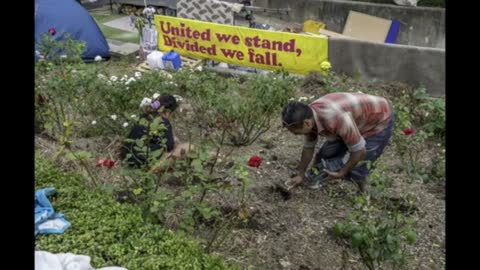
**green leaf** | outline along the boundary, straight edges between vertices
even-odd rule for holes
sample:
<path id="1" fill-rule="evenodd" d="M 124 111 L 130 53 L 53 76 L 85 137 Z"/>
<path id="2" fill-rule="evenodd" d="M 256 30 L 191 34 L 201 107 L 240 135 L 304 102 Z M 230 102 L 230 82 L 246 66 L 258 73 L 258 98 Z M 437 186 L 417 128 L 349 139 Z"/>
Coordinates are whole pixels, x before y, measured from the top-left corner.
<path id="1" fill-rule="evenodd" d="M 377 233 L 377 228 L 374 226 L 372 225 L 368 227 L 368 232 L 372 235 L 376 235 Z"/>
<path id="2" fill-rule="evenodd" d="M 76 156 L 72 153 L 67 153 L 65 156 L 67 160 L 71 161 L 76 160 L 77 160 Z"/>
<path id="3" fill-rule="evenodd" d="M 342 224 L 336 224 L 334 228 L 335 235 L 337 236 L 341 236 L 343 234 L 344 230 L 344 225 Z"/>
<path id="4" fill-rule="evenodd" d="M 137 196 L 142 193 L 143 189 L 142 188 L 138 188 L 133 190 L 133 194 Z"/>
<path id="5" fill-rule="evenodd" d="M 193 167 L 195 171 L 201 171 L 203 170 L 202 161 L 200 159 L 196 159 L 191 162 L 191 166 Z"/>
<path id="6" fill-rule="evenodd" d="M 79 157 L 78 158 L 83 160 L 92 158 L 93 156 L 93 154 L 87 151 L 80 151 L 75 154 Z"/>
<path id="7" fill-rule="evenodd" d="M 191 191 L 187 190 L 186 190 L 181 193 L 182 197 L 187 198 L 191 197 L 193 195 Z"/>
<path id="8" fill-rule="evenodd" d="M 75 153 L 69 152 L 70 153 L 66 154 L 66 158 L 69 160 L 84 160 L 89 159 L 93 157 L 93 154 L 89 152 L 85 151 L 79 151 Z"/>
<path id="9" fill-rule="evenodd" d="M 139 122 L 140 125 L 147 127 L 149 123 L 147 122 L 149 121 L 144 118 L 141 118 Z"/>
<path id="10" fill-rule="evenodd" d="M 208 160 L 209 156 L 207 152 L 205 151 L 201 151 L 199 154 L 199 159 L 203 161 L 204 161 Z"/>
<path id="11" fill-rule="evenodd" d="M 407 242 L 411 245 L 415 243 L 416 239 L 416 233 L 414 231 L 410 230 L 406 232 L 406 236 Z"/>
<path id="12" fill-rule="evenodd" d="M 211 208 L 201 205 L 197 205 L 197 210 L 199 211 L 203 218 L 208 219 L 209 219 L 213 216 L 214 212 Z"/>
<path id="13" fill-rule="evenodd" d="M 163 153 L 163 151 L 161 150 L 156 150 L 152 152 L 151 151 L 151 155 L 153 159 L 156 159 L 160 157 Z"/>
<path id="14" fill-rule="evenodd" d="M 361 244 L 363 240 L 362 234 L 358 232 L 357 232 L 353 234 L 352 239 L 352 243 L 354 247 L 359 247 Z"/>
<path id="15" fill-rule="evenodd" d="M 247 187 L 252 185 L 253 183 L 253 182 L 250 178 L 246 177 L 243 177 L 242 180 L 243 184 Z"/>
<path id="16" fill-rule="evenodd" d="M 184 174 L 184 172 L 178 171 L 174 171 L 172 174 L 173 176 L 178 177 L 182 177 Z"/>
<path id="17" fill-rule="evenodd" d="M 394 239 L 389 233 L 386 237 L 386 241 L 388 244 L 392 244 L 394 241 Z"/>
<path id="18" fill-rule="evenodd" d="M 51 131 L 53 128 L 53 124 L 49 122 L 48 122 L 44 124 L 44 128 L 49 131 Z"/>
<path id="19" fill-rule="evenodd" d="M 142 140 L 136 140 L 135 142 L 138 147 L 142 148 L 144 145 L 144 141 Z"/>

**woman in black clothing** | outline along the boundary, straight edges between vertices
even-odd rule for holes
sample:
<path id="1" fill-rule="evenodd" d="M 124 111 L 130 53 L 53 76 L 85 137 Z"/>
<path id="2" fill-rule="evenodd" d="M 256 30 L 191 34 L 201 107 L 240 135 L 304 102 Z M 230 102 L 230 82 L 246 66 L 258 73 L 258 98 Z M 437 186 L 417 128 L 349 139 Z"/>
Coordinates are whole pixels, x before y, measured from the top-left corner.
<path id="1" fill-rule="evenodd" d="M 150 163 L 158 160 L 162 165 L 169 157 L 182 158 L 188 148 L 188 145 L 182 144 L 176 144 L 173 133 L 173 128 L 170 122 L 171 116 L 177 107 L 176 99 L 171 95 L 163 95 L 149 102 L 142 103 L 144 113 L 140 115 L 140 119 L 132 128 L 127 138 L 127 140 L 123 148 L 123 158 L 127 158 L 126 160 L 130 167 L 146 167 L 144 168 L 158 167 Z M 141 147 L 136 144 L 140 139 L 145 147 Z M 164 128 L 158 128 L 158 124 L 162 124 Z"/>

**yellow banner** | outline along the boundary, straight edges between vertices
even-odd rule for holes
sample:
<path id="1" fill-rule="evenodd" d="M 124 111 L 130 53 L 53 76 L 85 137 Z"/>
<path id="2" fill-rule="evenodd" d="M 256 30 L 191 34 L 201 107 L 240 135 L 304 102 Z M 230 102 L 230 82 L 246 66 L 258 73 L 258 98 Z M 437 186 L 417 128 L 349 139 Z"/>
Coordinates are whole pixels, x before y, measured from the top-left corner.
<path id="1" fill-rule="evenodd" d="M 155 15 L 155 23 L 158 33 L 158 46 L 161 51 L 167 51 L 174 50 L 184 56 L 188 56 L 262 69 L 273 70 L 285 70 L 292 73 L 306 74 L 312 71 L 321 71 L 320 64 L 328 59 L 328 39 L 325 37 L 263 30 L 244 27 L 226 25 L 166 16 Z"/>

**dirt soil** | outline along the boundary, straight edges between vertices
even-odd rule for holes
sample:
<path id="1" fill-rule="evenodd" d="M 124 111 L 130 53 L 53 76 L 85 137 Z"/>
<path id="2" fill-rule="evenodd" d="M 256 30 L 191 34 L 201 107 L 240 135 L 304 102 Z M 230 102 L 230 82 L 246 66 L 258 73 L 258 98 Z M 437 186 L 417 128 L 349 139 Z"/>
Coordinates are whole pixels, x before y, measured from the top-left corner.
<path id="1" fill-rule="evenodd" d="M 266 135 L 275 138 L 276 144 L 273 149 L 266 150 L 260 143 L 242 149 L 242 152 L 249 155 L 258 154 L 264 158 L 264 162 L 258 171 L 250 202 L 258 211 L 253 218 L 253 226 L 235 229 L 218 252 L 227 259 L 257 269 L 365 269 L 358 254 L 333 236 L 332 231 L 334 225 L 344 219 L 351 208 L 351 200 L 357 191 L 356 186 L 349 182 L 332 183 L 319 190 L 310 190 L 303 187 L 294 190 L 289 197 L 273 187 L 277 183 L 282 183 L 289 178 L 301 155 L 302 139 L 278 128 Z M 417 209 L 411 216 L 417 221 L 417 243 L 408 251 L 413 257 L 404 269 L 445 269 L 445 212 L 444 187 L 437 182 L 428 184 L 416 183 L 408 184 L 406 175 L 404 175 L 393 170 L 387 174 L 394 178 L 394 183 L 386 192 L 393 198 L 409 194 L 417 199 L 415 205 Z M 401 162 L 389 146 L 381 160 L 394 168 Z"/>

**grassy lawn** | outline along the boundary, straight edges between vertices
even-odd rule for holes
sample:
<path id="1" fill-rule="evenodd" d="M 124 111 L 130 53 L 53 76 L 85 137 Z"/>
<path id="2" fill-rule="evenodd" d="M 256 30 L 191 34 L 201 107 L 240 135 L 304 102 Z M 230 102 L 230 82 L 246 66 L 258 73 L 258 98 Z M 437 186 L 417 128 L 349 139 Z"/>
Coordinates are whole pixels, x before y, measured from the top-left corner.
<path id="1" fill-rule="evenodd" d="M 97 23 L 103 33 L 107 39 L 117 40 L 122 42 L 139 43 L 139 38 L 138 33 L 134 33 L 125 31 L 107 26 L 103 24 L 103 23 L 120 18 L 124 17 L 124 15 L 113 13 L 113 14 L 108 11 L 99 11 L 95 12 L 90 13 Z"/>

